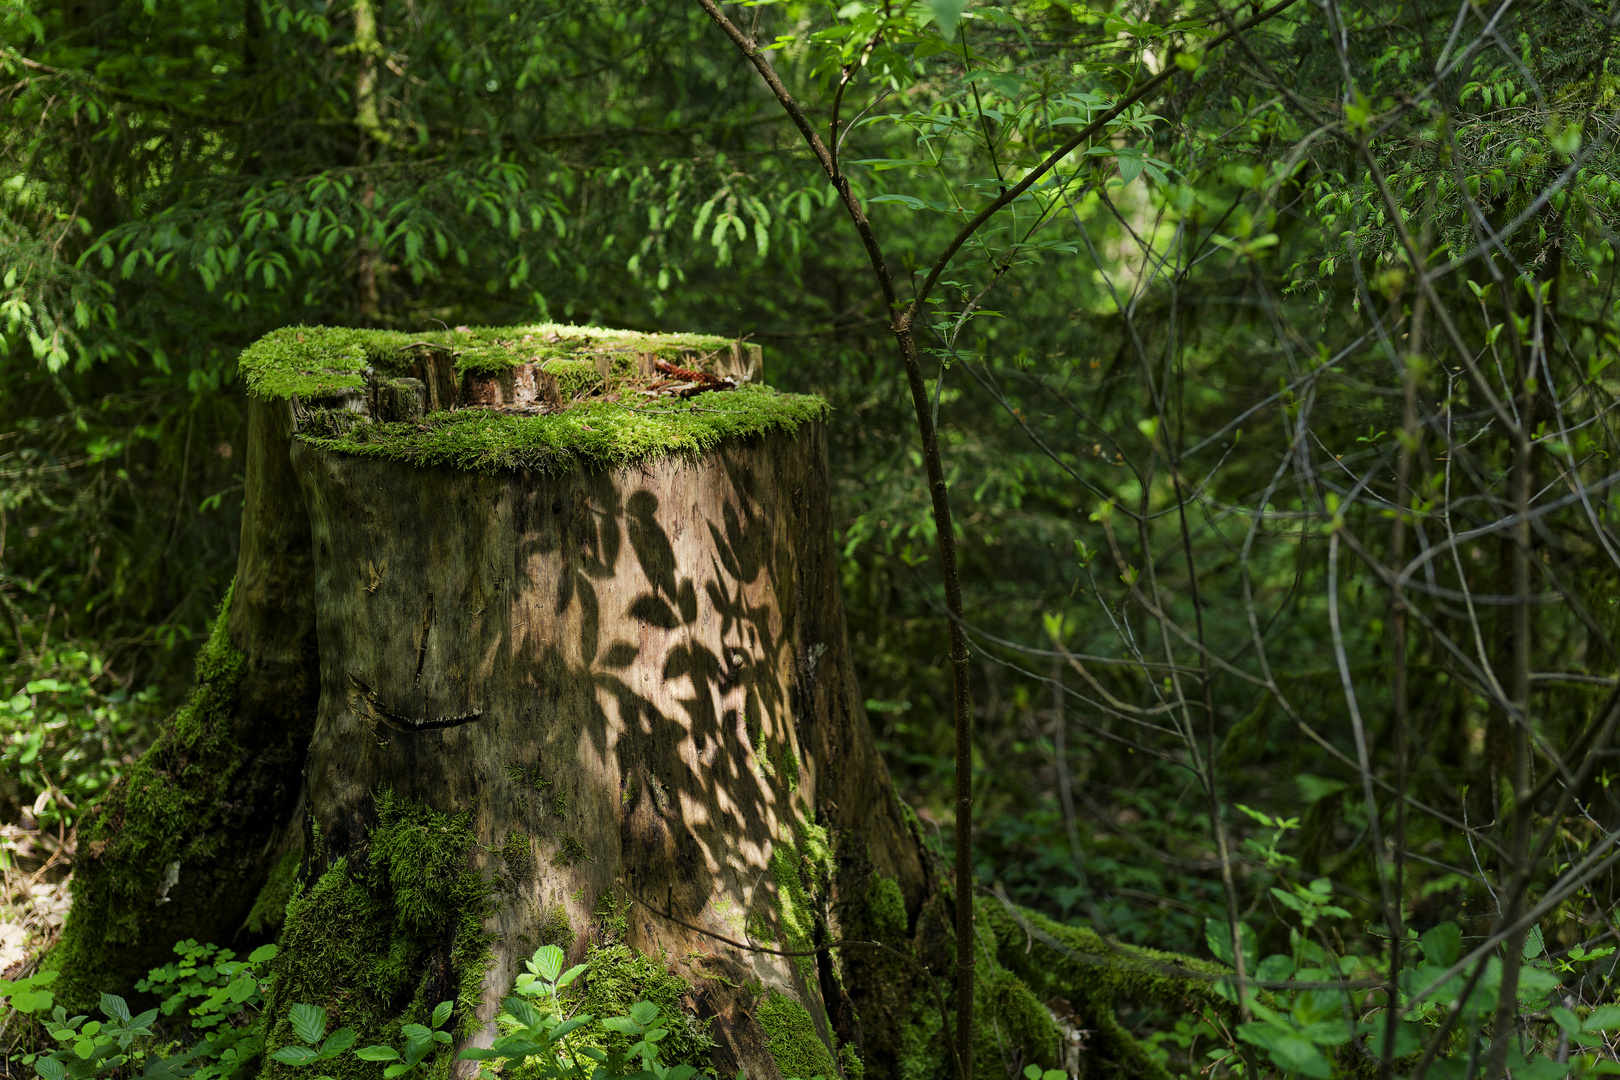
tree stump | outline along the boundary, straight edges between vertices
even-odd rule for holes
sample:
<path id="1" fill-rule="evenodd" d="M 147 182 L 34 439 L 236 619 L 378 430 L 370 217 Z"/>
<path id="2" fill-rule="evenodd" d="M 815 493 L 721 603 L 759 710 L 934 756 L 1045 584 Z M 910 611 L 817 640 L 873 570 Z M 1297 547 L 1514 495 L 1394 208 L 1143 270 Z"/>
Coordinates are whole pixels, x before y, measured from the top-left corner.
<path id="1" fill-rule="evenodd" d="M 543 326 L 417 334 L 293 327 L 262 338 L 240 360 L 253 395 L 242 552 L 234 591 L 199 662 L 194 696 L 85 827 L 72 909 L 53 963 L 64 1001 L 86 1004 L 162 962 L 176 939 L 278 941 L 266 1051 L 290 1041 L 290 1005 L 316 1003 L 367 1042 L 394 1041 L 400 1022 L 424 1022 L 440 1001 L 455 1002 L 456 1047 L 490 1043 L 501 1000 L 537 946 L 555 943 L 586 968 L 579 1007 L 601 1018 L 653 1000 L 673 1030 L 665 1056 L 726 1077 L 949 1077 L 947 1009 L 952 920 L 914 819 L 894 795 L 851 672 L 831 531 L 822 401 L 766 389 L 759 350 L 724 339 Z M 1059 1031 L 1098 1030 L 1098 1058 L 1147 1077 L 1163 1073 L 1111 1016 L 1115 997 L 1209 1000 L 1207 984 L 1166 974 L 1162 960 L 1006 911 L 986 912 L 976 1031 L 976 1078 L 1069 1059 Z M 300 1070 L 268 1061 L 265 1072 L 375 1080 L 377 1066 L 349 1056 Z M 434 1075 L 471 1076 L 474 1064 L 442 1055 Z M 1094 979 L 1131 956 L 1125 977 Z"/>

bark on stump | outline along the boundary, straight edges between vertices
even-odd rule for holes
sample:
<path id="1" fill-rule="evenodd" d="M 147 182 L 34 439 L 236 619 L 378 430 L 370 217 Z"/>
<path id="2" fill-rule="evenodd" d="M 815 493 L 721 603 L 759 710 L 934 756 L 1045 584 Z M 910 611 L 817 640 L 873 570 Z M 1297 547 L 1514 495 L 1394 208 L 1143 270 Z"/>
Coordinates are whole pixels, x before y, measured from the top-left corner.
<path id="1" fill-rule="evenodd" d="M 795 432 L 728 444 L 696 461 L 666 458 L 619 470 L 547 478 L 419 469 L 300 446 L 292 452 L 313 528 L 322 703 L 308 762 L 309 803 L 324 866 L 365 846 L 380 789 L 447 813 L 471 812 L 475 867 L 496 886 L 489 963 L 480 984 L 480 1020 L 488 1020 L 536 945 L 571 938 L 570 962 L 581 962 L 614 916 L 626 918 L 621 941 L 700 987 L 692 1002 L 751 1076 L 771 1076 L 763 1035 L 748 1020 L 756 983 L 805 1005 L 829 1047 L 834 1041 L 816 963 L 736 950 L 681 925 L 682 921 L 739 940 L 752 928 L 777 948 L 813 948 L 815 918 L 790 880 L 831 828 L 853 828 L 883 870 L 921 892 L 922 870 L 875 748 L 851 676 L 832 557 L 822 430 L 817 423 Z"/>

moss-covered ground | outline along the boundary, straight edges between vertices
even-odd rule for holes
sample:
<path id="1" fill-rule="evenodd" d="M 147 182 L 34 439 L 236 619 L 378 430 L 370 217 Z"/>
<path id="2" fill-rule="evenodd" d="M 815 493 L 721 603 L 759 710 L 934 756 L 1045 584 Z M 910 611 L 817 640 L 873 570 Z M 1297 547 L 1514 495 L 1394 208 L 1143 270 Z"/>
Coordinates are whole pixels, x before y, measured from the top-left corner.
<path id="1" fill-rule="evenodd" d="M 360 848 L 336 859 L 312 882 L 296 890 L 287 905 L 272 993 L 265 1009 L 272 1022 L 266 1040 L 267 1053 L 294 1040 L 287 1015 L 294 1002 L 326 1007 L 333 1028 L 347 1026 L 358 1032 L 360 1045 L 375 1043 L 399 1044 L 401 1023 L 427 1023 L 435 1006 L 446 999 L 455 1002 L 454 1022 L 464 1037 L 477 1028 L 472 1018 L 491 953 L 484 926 L 491 899 L 491 886 L 470 864 L 475 841 L 468 815 L 446 815 L 382 790 L 376 798 L 377 822 Z M 299 1068 L 268 1062 L 268 1076 L 332 1075 L 340 1080 L 375 1080 L 376 1065 L 347 1055 L 336 1060 Z M 432 1076 L 448 1073 L 450 1055 L 442 1052 L 429 1071 Z"/>

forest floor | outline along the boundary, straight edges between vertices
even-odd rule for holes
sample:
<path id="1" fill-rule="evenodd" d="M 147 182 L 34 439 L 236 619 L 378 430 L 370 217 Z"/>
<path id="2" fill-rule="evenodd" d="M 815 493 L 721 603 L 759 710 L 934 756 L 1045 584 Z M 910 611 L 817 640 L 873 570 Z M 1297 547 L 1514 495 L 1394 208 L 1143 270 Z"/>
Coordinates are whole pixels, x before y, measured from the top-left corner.
<path id="1" fill-rule="evenodd" d="M 75 840 L 74 831 L 53 832 L 31 827 L 27 814 L 22 824 L 0 824 L 0 978 L 15 979 L 30 972 L 36 961 L 58 937 L 71 901 L 70 883 Z"/>

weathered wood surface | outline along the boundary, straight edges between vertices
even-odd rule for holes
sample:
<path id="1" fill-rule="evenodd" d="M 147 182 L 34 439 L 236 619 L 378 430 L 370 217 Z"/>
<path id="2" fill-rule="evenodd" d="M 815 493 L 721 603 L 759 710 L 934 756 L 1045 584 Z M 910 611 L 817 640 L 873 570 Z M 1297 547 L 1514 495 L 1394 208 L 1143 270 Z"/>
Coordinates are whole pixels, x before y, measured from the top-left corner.
<path id="1" fill-rule="evenodd" d="M 314 554 L 315 619 L 320 648 L 320 705 L 306 772 L 309 805 L 329 862 L 363 844 L 375 792 L 384 787 L 443 811 L 473 810 L 480 869 L 500 886 L 492 922 L 496 960 L 486 976 L 481 1021 L 489 1022 L 554 908 L 567 912 L 578 960 L 602 897 L 642 897 L 632 910 L 629 943 L 692 981 L 698 1014 L 713 1016 L 728 1068 L 764 1078 L 778 1075 L 749 1012 L 753 979 L 802 1001 L 828 1036 L 828 1017 L 851 1012 L 832 978 L 809 977 L 784 957 L 738 951 L 662 917 L 654 908 L 733 939 L 773 917 L 772 849 L 793 840 L 796 820 L 850 831 L 913 903 L 924 892 L 924 871 L 874 744 L 851 671 L 831 541 L 823 427 L 809 423 L 794 434 L 729 444 L 697 461 L 666 459 L 626 469 L 552 478 L 417 468 L 290 444 Z"/>

